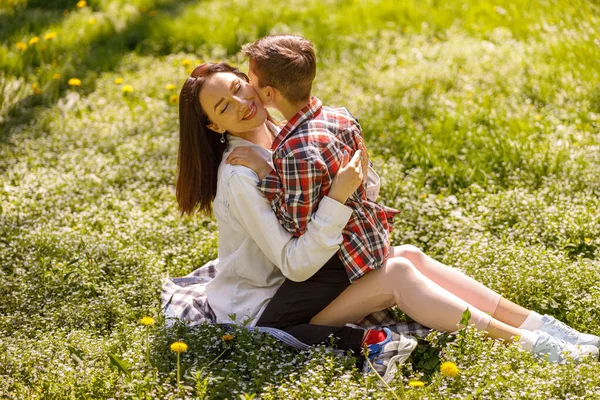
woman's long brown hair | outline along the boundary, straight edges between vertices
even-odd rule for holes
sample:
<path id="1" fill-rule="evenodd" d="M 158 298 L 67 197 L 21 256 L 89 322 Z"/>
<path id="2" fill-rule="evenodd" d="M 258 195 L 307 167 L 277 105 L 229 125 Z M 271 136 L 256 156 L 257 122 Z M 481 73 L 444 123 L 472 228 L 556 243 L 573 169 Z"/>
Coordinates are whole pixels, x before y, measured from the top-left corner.
<path id="1" fill-rule="evenodd" d="M 176 195 L 181 215 L 191 215 L 197 211 L 207 214 L 212 214 L 212 203 L 215 197 L 217 188 L 217 176 L 218 168 L 227 144 L 220 141 L 222 135 L 206 127 L 211 122 L 200 105 L 199 98 L 200 90 L 206 79 L 218 72 L 230 72 L 249 83 L 249 77 L 236 68 L 225 63 L 202 64 L 194 69 L 182 87 L 180 94 L 179 114 L 180 124 L 180 138 L 178 160 L 178 172 L 176 186 Z"/>

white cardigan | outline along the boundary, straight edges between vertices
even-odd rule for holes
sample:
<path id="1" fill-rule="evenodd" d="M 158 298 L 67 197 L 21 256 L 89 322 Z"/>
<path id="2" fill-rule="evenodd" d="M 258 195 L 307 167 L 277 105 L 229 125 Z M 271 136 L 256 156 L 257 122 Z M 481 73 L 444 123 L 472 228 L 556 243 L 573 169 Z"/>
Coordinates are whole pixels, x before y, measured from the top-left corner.
<path id="1" fill-rule="evenodd" d="M 280 225 L 267 200 L 257 189 L 258 176 L 249 168 L 227 164 L 223 162 L 234 148 L 240 146 L 250 146 L 256 150 L 271 164 L 271 151 L 240 138 L 228 135 L 229 144 L 218 170 L 217 191 L 213 206 L 219 229 L 219 238 L 217 275 L 206 287 L 209 303 L 217 317 L 217 322 L 248 322 L 248 326 L 254 326 L 268 303 L 286 277 L 294 281 L 304 281 L 313 275 L 338 251 L 342 240 L 342 231 L 350 218 L 352 209 L 326 196 L 322 200 L 307 227 L 306 233 L 296 239 Z M 377 174 L 369 168 L 369 180 L 372 184 L 376 177 L 376 184 L 369 187 L 369 197 L 378 193 L 379 183 Z"/>

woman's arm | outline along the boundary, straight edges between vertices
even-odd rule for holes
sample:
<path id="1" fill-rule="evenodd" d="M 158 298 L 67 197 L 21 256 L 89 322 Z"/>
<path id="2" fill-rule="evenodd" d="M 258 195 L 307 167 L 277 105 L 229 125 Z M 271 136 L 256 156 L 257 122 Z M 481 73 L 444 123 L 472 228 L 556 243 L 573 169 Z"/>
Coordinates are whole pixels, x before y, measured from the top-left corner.
<path id="1" fill-rule="evenodd" d="M 322 199 L 308 224 L 305 234 L 297 238 L 291 236 L 279 223 L 267 200 L 256 188 L 257 178 L 251 171 L 245 168 L 235 167 L 229 181 L 228 203 L 232 225 L 253 239 L 269 260 L 280 268 L 284 276 L 294 281 L 303 281 L 309 278 L 317 271 L 337 252 L 342 241 L 342 232 L 352 213 L 351 209 L 327 196 Z M 330 194 L 344 202 L 356 189 L 362 181 L 362 168 L 357 155 L 336 175 Z"/>

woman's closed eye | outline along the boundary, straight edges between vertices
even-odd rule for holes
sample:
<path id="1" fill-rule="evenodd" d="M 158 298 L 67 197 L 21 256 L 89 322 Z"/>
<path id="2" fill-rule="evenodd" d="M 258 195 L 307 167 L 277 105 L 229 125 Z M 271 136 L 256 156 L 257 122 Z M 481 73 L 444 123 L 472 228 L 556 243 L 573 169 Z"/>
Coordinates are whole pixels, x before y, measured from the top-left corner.
<path id="1" fill-rule="evenodd" d="M 240 82 L 237 82 L 234 87 L 234 92 L 232 93 L 236 94 L 239 92 L 242 86 Z M 230 102 L 227 102 L 224 108 L 221 110 L 221 114 L 222 114 L 228 109 L 229 103 Z"/>

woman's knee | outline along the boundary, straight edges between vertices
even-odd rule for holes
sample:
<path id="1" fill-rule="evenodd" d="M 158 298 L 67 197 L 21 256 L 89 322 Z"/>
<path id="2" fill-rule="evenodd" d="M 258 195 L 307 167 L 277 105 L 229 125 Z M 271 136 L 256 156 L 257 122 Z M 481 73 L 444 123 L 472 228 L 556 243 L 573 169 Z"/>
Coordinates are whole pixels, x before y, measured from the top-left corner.
<path id="1" fill-rule="evenodd" d="M 412 245 L 405 244 L 405 245 L 398 246 L 394 247 L 394 257 L 400 257 L 405 258 L 409 260 L 414 264 L 418 263 L 424 255 L 423 251 L 417 247 Z"/>

